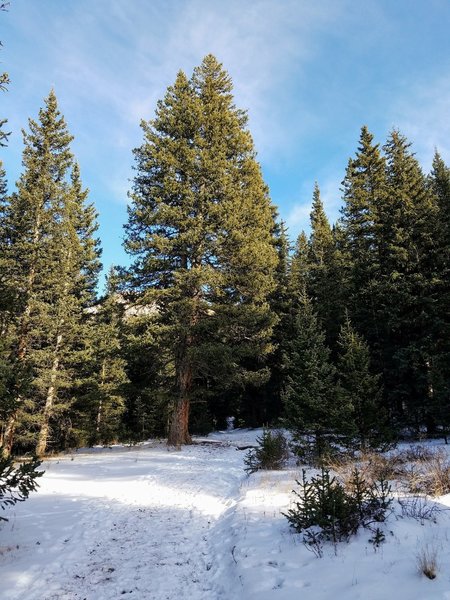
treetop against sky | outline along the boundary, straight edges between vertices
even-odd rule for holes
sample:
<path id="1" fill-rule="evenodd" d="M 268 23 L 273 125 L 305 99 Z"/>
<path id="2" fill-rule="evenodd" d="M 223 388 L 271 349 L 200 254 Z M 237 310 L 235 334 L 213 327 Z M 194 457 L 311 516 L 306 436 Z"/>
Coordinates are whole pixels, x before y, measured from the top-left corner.
<path id="1" fill-rule="evenodd" d="M 62 2 L 58 0 L 11 0 L 8 12 L 0 13 L 3 70 L 10 72 L 11 86 L 3 96 L 1 117 L 9 118 L 10 142 L 2 153 L 11 189 L 21 170 L 22 128 L 27 128 L 27 117 L 35 117 L 51 87 L 55 90 L 62 111 L 75 138 L 73 149 L 80 163 L 82 177 L 99 212 L 105 265 L 128 262 L 121 246 L 133 161 L 131 150 L 142 143 L 140 120 L 153 118 L 156 104 L 181 67 L 189 76 L 205 55 L 212 52 L 223 64 L 233 80 L 236 105 L 249 111 L 249 125 L 272 198 L 293 237 L 308 224 L 315 179 L 319 183 L 326 211 L 331 221 L 337 217 L 341 201 L 340 185 L 348 158 L 355 153 L 361 125 L 366 124 L 381 143 L 394 125 L 412 141 L 419 160 L 429 170 L 435 146 L 448 164 L 450 157 L 450 126 L 448 115 L 450 92 L 450 38 L 448 34 L 450 7 L 448 0 L 367 0 L 358 3 L 347 0 L 324 0 L 315 4 L 304 0 L 255 0 L 250 3 L 232 0 L 225 4 L 219 0 L 158 0 L 154 2 L 113 0 Z"/>

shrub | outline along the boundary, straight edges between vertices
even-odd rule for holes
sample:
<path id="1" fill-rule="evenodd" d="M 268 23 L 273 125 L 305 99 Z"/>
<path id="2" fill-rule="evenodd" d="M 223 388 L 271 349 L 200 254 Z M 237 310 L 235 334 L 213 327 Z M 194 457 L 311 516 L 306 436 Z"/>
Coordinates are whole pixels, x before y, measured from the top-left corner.
<path id="1" fill-rule="evenodd" d="M 36 479 L 43 475 L 43 471 L 36 471 L 41 462 L 35 459 L 27 463 L 23 463 L 16 467 L 14 466 L 11 458 L 0 458 L 0 506 L 3 511 L 7 507 L 26 500 L 31 492 L 36 490 L 38 486 Z M 7 518 L 0 516 L 0 521 L 7 521 Z"/>
<path id="2" fill-rule="evenodd" d="M 303 534 L 303 540 L 306 545 L 316 544 L 322 541 L 329 541 L 336 542 L 349 539 L 361 526 L 369 527 L 375 522 L 379 523 L 385 520 L 386 512 L 392 501 L 391 491 L 387 482 L 383 480 L 370 485 L 361 477 L 361 473 L 355 468 L 347 489 L 334 476 L 330 476 L 329 470 L 322 468 L 320 474 L 307 481 L 305 469 L 302 473 L 302 480 L 296 482 L 300 487 L 299 491 L 293 491 L 299 500 L 294 502 L 294 506 L 285 515 L 291 526 L 298 532 Z"/>
<path id="3" fill-rule="evenodd" d="M 344 457 L 343 459 L 330 461 L 326 466 L 336 473 L 347 488 L 350 484 L 356 462 L 358 469 L 362 477 L 369 485 L 373 485 L 377 482 L 384 481 L 400 480 L 401 481 L 405 479 L 407 469 L 402 460 L 400 460 L 397 454 L 384 455 L 374 452 L 358 453 L 358 458 Z"/>
<path id="4" fill-rule="evenodd" d="M 385 540 L 385 535 L 383 531 L 378 527 L 377 527 L 373 530 L 373 534 L 369 541 L 373 546 L 375 551 L 378 549 Z"/>
<path id="5" fill-rule="evenodd" d="M 436 503 L 430 502 L 426 496 L 415 495 L 407 498 L 398 498 L 398 502 L 401 508 L 402 516 L 415 519 L 422 524 L 427 520 L 436 523 L 437 521 L 437 516 L 442 510 Z"/>
<path id="6" fill-rule="evenodd" d="M 400 461 L 407 462 L 426 462 L 432 459 L 435 453 L 433 449 L 423 445 L 415 445 L 398 452 L 396 455 Z"/>
<path id="7" fill-rule="evenodd" d="M 277 470 L 282 468 L 288 456 L 288 445 L 286 439 L 281 431 L 276 431 L 272 432 L 268 430 L 263 430 L 262 436 L 257 437 L 258 446 L 250 450 L 244 459 L 245 466 L 245 471 L 249 474 L 261 470 Z"/>

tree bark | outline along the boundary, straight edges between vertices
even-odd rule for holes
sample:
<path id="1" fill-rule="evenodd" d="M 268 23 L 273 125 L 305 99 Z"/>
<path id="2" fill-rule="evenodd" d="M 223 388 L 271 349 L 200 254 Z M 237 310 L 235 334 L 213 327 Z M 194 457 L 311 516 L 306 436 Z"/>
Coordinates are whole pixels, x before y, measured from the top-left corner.
<path id="1" fill-rule="evenodd" d="M 10 456 L 14 438 L 14 435 L 17 418 L 17 411 L 14 411 L 9 417 L 0 438 L 0 443 L 1 455 L 3 458 L 7 458 Z"/>
<path id="2" fill-rule="evenodd" d="M 193 371 L 193 367 L 189 355 L 189 350 L 193 346 L 194 342 L 193 330 L 198 322 L 199 316 L 199 304 L 202 292 L 193 285 L 189 293 L 191 302 L 190 313 L 187 318 L 189 324 L 189 328 L 183 339 L 178 346 L 175 360 L 176 366 L 176 386 L 178 391 L 178 395 L 172 413 L 168 436 L 168 445 L 174 446 L 178 449 L 184 444 L 191 444 L 192 440 L 189 431 L 189 422 L 190 400 L 194 376 Z M 190 268 L 186 254 L 181 257 L 181 267 L 186 270 L 198 266 L 200 262 L 197 257 L 192 259 Z"/>
<path id="3" fill-rule="evenodd" d="M 57 337 L 54 357 L 51 370 L 50 386 L 47 391 L 46 400 L 42 417 L 42 422 L 36 447 L 36 454 L 39 458 L 44 455 L 46 450 L 49 432 L 50 431 L 49 422 L 56 394 L 56 380 L 59 367 L 59 353 L 63 337 L 60 332 Z"/>
<path id="4" fill-rule="evenodd" d="M 98 407 L 96 419 L 96 443 L 100 443 L 100 431 L 102 423 L 103 415 L 103 389 L 105 384 L 106 374 L 106 362 L 107 361 L 103 360 L 102 365 L 100 385 L 101 394 Z"/>
<path id="5" fill-rule="evenodd" d="M 187 357 L 187 347 L 185 346 L 183 354 L 180 358 L 180 363 L 177 370 L 177 385 L 179 392 L 172 414 L 168 438 L 168 445 L 180 448 L 182 444 L 190 444 L 192 440 L 189 431 L 190 394 L 192 386 L 192 367 Z"/>

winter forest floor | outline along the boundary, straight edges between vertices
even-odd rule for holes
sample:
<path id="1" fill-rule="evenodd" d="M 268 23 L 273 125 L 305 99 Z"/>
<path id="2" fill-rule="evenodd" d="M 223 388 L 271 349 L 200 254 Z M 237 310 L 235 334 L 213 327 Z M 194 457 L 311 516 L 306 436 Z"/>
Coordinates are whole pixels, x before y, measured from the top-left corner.
<path id="1" fill-rule="evenodd" d="M 143 600 L 336 600 L 382 600 L 395 596 L 396 600 L 450 600 L 450 494 L 437 499 L 436 521 L 402 517 L 397 501 L 384 527 L 387 541 L 377 549 L 369 542 L 370 532 L 363 530 L 349 543 L 325 546 L 323 558 L 318 558 L 301 543 L 300 535 L 292 533 L 282 512 L 289 508 L 296 479 L 300 476 L 301 466 L 278 471 L 261 471 L 247 477 L 243 469 L 244 452 L 235 447 L 241 444 L 252 444 L 261 431 L 238 430 L 233 432 L 212 434 L 208 439 L 217 443 L 186 447 L 180 452 L 167 450 L 166 445 L 154 441 L 138 446 L 83 450 L 46 461 L 39 491 L 25 502 L 7 510 L 8 522 L 0 524 L 0 600 L 113 600 L 124 598 Z M 437 578 L 430 580 L 417 572 L 417 555 L 423 551 L 437 554 Z"/>

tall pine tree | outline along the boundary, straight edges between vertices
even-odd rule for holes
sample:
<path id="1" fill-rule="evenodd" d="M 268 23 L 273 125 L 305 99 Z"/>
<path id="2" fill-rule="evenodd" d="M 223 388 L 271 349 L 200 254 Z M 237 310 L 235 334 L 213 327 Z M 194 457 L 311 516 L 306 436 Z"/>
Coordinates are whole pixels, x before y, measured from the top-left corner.
<path id="1" fill-rule="evenodd" d="M 308 293 L 312 300 L 320 322 L 325 331 L 327 345 L 334 349 L 336 344 L 343 312 L 341 288 L 342 288 L 335 239 L 327 217 L 325 213 L 317 182 L 314 189 L 312 207 L 310 218 L 311 222 L 311 233 L 308 246 Z"/>
<path id="2" fill-rule="evenodd" d="M 189 79 L 181 72 L 158 105 L 155 120 L 143 123 L 144 143 L 135 151 L 136 171 L 127 228 L 126 249 L 137 258 L 130 271 L 133 290 L 142 294 L 142 301 L 158 309 L 160 344 L 169 350 L 173 360 L 172 383 L 173 402 L 168 443 L 179 446 L 190 441 L 188 424 L 190 404 L 206 381 L 234 382 L 240 385 L 261 384 L 268 377 L 264 357 L 270 349 L 270 339 L 274 318 L 267 300 L 275 285 L 274 274 L 277 258 L 274 242 L 274 211 L 256 159 L 245 113 L 234 106 L 231 79 L 214 57 L 209 54 Z"/>
<path id="3" fill-rule="evenodd" d="M 375 301 L 375 296 L 380 264 L 386 259 L 386 249 L 379 244 L 379 207 L 386 204 L 387 188 L 385 159 L 380 152 L 379 145 L 373 143 L 373 136 L 364 125 L 361 131 L 359 145 L 355 158 L 349 160 L 343 185 L 343 194 L 344 206 L 342 210 L 342 217 L 339 223 L 345 286 L 345 303 L 349 310 L 353 323 L 368 341 L 371 348 L 377 352 L 378 361 L 381 361 L 381 346 L 387 333 L 379 313 L 380 308 Z"/>
<path id="4" fill-rule="evenodd" d="M 437 423 L 444 426 L 446 437 L 450 424 L 450 169 L 444 162 L 440 155 L 436 152 L 433 160 L 432 171 L 429 177 L 429 185 L 436 198 L 438 207 L 435 231 L 436 249 L 436 271 L 434 279 L 434 285 L 432 319 L 432 350 L 430 354 L 430 385 L 429 390 L 431 397 L 433 416 Z"/>
<path id="5" fill-rule="evenodd" d="M 289 287 L 292 300 L 294 305 L 298 304 L 303 296 L 307 291 L 309 275 L 309 254 L 308 239 L 305 232 L 303 230 L 297 238 L 293 255 L 290 262 L 289 277 Z"/>
<path id="6" fill-rule="evenodd" d="M 426 422 L 430 427 L 430 358 L 432 351 L 433 307 L 434 282 L 436 273 L 437 247 L 435 236 L 437 209 L 436 198 L 431 192 L 418 162 L 410 148 L 411 144 L 397 131 L 393 131 L 384 147 L 387 161 L 387 176 L 388 194 L 387 201 L 380 206 L 379 244 L 386 250 L 384 259 L 380 266 L 379 304 L 383 306 L 383 317 L 389 334 L 385 342 L 385 364 L 384 368 L 385 384 L 389 402 L 406 422 L 417 427 Z"/>
<path id="7" fill-rule="evenodd" d="M 5 423 L 2 442 L 6 455 L 16 441 L 28 447 L 35 443 L 37 454 L 44 454 L 53 428 L 52 444 L 58 445 L 66 434 L 69 424 L 67 410 L 71 403 L 71 388 L 73 376 L 71 365 L 73 354 L 80 343 L 85 308 L 92 302 L 99 265 L 98 243 L 93 237 L 96 227 L 93 207 L 85 203 L 87 193 L 82 189 L 78 170 L 69 147 L 72 138 L 58 109 L 56 97 L 52 90 L 39 113 L 39 121 L 29 120 L 29 133 L 24 132 L 23 173 L 17 184 L 17 192 L 11 197 L 7 210 L 10 233 L 8 277 L 20 291 L 20 311 L 17 316 L 15 344 L 12 350 L 18 370 L 30 370 L 31 384 L 27 390 L 17 388 L 13 407 Z"/>
<path id="8" fill-rule="evenodd" d="M 392 417 L 417 427 L 429 418 L 430 364 L 434 280 L 436 273 L 436 245 L 432 237 L 436 221 L 436 202 L 427 185 L 419 164 L 409 149 L 410 145 L 400 133 L 394 130 L 384 147 L 385 157 L 380 154 L 378 146 L 373 144 L 373 136 L 363 127 L 357 157 L 350 160 L 344 184 L 344 205 L 341 229 L 343 242 L 347 304 L 353 321 L 368 343 L 371 350 L 375 370 L 382 372 L 386 403 Z"/>

